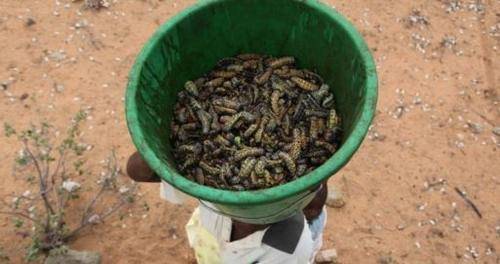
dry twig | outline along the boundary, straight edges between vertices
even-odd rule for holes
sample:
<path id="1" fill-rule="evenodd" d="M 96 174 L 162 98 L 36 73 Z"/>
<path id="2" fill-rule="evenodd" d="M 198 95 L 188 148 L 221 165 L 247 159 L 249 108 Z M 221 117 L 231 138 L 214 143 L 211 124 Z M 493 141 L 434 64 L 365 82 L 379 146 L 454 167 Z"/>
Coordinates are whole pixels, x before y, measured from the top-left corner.
<path id="1" fill-rule="evenodd" d="M 477 206 L 468 198 L 466 193 L 457 187 L 455 187 L 455 191 L 464 199 L 467 204 L 471 206 L 471 207 L 478 216 L 480 218 L 482 218 L 482 215 Z"/>

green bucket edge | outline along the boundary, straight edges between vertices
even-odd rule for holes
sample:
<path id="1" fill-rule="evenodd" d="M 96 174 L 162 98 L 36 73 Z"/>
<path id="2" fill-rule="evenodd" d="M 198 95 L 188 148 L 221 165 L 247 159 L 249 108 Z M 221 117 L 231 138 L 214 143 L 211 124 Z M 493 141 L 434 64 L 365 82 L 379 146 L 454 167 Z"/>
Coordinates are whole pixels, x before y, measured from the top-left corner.
<path id="1" fill-rule="evenodd" d="M 198 10 L 210 5 L 225 0 L 206 0 L 198 2 L 177 14 L 162 25 L 146 43 L 137 57 L 129 75 L 129 79 L 126 92 L 125 109 L 127 125 L 134 144 L 143 157 L 151 167 L 161 178 L 180 190 L 199 199 L 222 204 L 242 205 L 263 204 L 278 201 L 305 191 L 332 176 L 346 164 L 361 145 L 373 119 L 376 108 L 378 93 L 378 78 L 374 61 L 370 51 L 363 38 L 351 23 L 335 10 L 327 5 L 315 0 L 300 1 L 304 4 L 325 14 L 337 22 L 347 33 L 361 54 L 361 60 L 364 66 L 366 76 L 365 87 L 365 100 L 361 110 L 362 114 L 347 140 L 342 144 L 338 151 L 323 164 L 311 172 L 289 183 L 266 189 L 250 191 L 234 191 L 222 190 L 195 183 L 170 170 L 166 164 L 162 162 L 150 148 L 138 124 L 137 107 L 135 100 L 138 84 L 143 65 L 153 48 L 154 43 L 160 41 L 163 35 L 179 22 Z"/>

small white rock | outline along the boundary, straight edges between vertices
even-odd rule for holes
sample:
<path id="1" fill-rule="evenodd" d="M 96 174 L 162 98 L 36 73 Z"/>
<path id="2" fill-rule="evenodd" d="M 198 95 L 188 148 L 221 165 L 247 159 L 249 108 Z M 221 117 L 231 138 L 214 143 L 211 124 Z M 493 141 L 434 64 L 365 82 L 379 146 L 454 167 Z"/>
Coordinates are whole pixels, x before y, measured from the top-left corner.
<path id="1" fill-rule="evenodd" d="M 472 133 L 476 134 L 480 134 L 483 130 L 483 126 L 481 124 L 477 123 L 476 123 L 469 121 L 468 123 L 467 121 L 467 126 L 468 126 Z"/>
<path id="2" fill-rule="evenodd" d="M 64 85 L 60 84 L 55 84 L 55 91 L 59 93 L 63 92 L 65 88 Z"/>
<path id="3" fill-rule="evenodd" d="M 101 222 L 101 217 L 97 214 L 93 214 L 95 215 L 90 216 L 87 221 L 92 224 L 97 224 Z"/>
<path id="4" fill-rule="evenodd" d="M 345 201 L 344 201 L 342 192 L 333 186 L 330 186 L 328 192 L 328 194 L 326 202 L 327 205 L 334 208 L 340 208 L 344 206 L 345 206 Z"/>
<path id="5" fill-rule="evenodd" d="M 414 96 L 413 100 L 413 104 L 416 105 L 420 105 L 422 102 L 422 100 L 420 96 L 416 95 L 417 96 Z"/>
<path id="6" fill-rule="evenodd" d="M 124 194 L 128 192 L 129 192 L 130 189 L 128 187 L 124 186 L 120 187 L 119 190 L 120 194 Z"/>
<path id="7" fill-rule="evenodd" d="M 318 252 L 318 253 L 315 258 L 315 261 L 318 263 L 336 263 L 338 257 L 336 249 L 328 249 Z"/>
<path id="8" fill-rule="evenodd" d="M 54 51 L 49 54 L 49 58 L 53 60 L 54 61 L 58 62 L 64 60 L 66 57 L 66 55 L 64 51 Z"/>
<path id="9" fill-rule="evenodd" d="M 500 136 L 500 126 L 496 126 L 498 127 L 494 127 L 492 130 L 492 133 L 498 136 Z"/>
<path id="10" fill-rule="evenodd" d="M 78 29 L 79 28 L 83 28 L 88 26 L 88 21 L 85 19 L 84 19 L 77 21 L 74 25 L 74 27 Z"/>
<path id="11" fill-rule="evenodd" d="M 63 182 L 62 187 L 64 189 L 68 192 L 72 192 L 75 191 L 81 187 L 81 185 L 77 182 L 69 180 L 67 180 Z"/>

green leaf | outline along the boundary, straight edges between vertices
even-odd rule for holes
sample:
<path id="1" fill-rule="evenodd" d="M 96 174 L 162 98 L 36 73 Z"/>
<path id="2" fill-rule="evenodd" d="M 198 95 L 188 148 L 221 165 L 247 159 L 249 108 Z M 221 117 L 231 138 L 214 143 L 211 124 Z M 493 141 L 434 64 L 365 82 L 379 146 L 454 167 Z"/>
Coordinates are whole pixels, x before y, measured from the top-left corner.
<path id="1" fill-rule="evenodd" d="M 9 261 L 10 259 L 4 252 L 4 250 L 1 246 L 0 249 L 0 261 Z"/>
<path id="2" fill-rule="evenodd" d="M 15 197 L 13 204 L 14 209 L 18 209 L 21 202 L 21 198 L 17 197 Z"/>
<path id="3" fill-rule="evenodd" d="M 34 177 L 36 176 L 34 176 L 30 174 L 31 175 L 27 175 L 26 177 L 26 181 L 31 184 L 34 183 L 36 178 Z"/>
<path id="4" fill-rule="evenodd" d="M 39 242 L 37 238 L 34 238 L 27 250 L 26 258 L 28 262 L 30 262 L 35 260 L 38 258 L 40 251 L 40 246 Z"/>
<path id="5" fill-rule="evenodd" d="M 23 225 L 24 223 L 25 222 L 20 219 L 16 218 L 14 220 L 14 226 L 17 228 L 21 228 Z"/>
<path id="6" fill-rule="evenodd" d="M 4 132 L 6 137 L 10 137 L 12 135 L 16 134 L 16 130 L 9 124 L 8 123 L 4 123 Z"/>
<path id="7" fill-rule="evenodd" d="M 78 123 L 86 119 L 87 117 L 87 113 L 85 111 L 81 110 L 78 112 L 77 113 L 74 118 L 74 122 L 77 123 Z"/>
<path id="8" fill-rule="evenodd" d="M 25 156 L 20 156 L 15 159 L 16 164 L 20 166 L 25 166 L 29 163 L 30 159 L 29 157 Z"/>
<path id="9" fill-rule="evenodd" d="M 126 197 L 126 201 L 129 203 L 134 203 L 135 199 L 133 195 L 127 195 Z"/>

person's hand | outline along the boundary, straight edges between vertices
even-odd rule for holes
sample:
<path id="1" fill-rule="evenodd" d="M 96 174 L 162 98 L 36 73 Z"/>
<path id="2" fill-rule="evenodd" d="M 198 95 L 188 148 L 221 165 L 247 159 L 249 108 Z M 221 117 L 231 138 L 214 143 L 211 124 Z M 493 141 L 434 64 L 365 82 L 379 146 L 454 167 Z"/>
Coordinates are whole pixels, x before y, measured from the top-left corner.
<path id="1" fill-rule="evenodd" d="M 127 164 L 127 173 L 130 178 L 137 182 L 160 182 L 161 178 L 153 171 L 140 155 L 137 151 L 129 157 Z"/>

